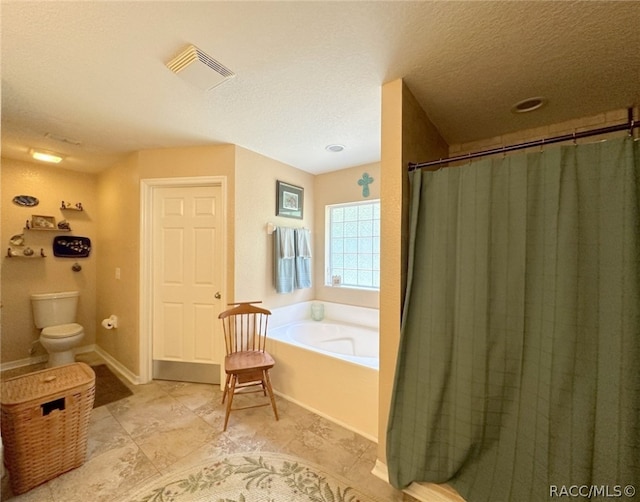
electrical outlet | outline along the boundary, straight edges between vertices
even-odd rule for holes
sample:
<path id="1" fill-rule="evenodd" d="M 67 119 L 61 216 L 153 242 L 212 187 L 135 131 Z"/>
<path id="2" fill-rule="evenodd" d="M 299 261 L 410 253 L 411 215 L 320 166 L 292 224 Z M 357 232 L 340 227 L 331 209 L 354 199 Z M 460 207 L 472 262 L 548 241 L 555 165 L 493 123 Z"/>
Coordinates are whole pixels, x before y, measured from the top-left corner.
<path id="1" fill-rule="evenodd" d="M 115 278 L 116 280 L 120 280 L 121 278 L 121 271 L 120 267 L 116 267 L 115 270 Z"/>

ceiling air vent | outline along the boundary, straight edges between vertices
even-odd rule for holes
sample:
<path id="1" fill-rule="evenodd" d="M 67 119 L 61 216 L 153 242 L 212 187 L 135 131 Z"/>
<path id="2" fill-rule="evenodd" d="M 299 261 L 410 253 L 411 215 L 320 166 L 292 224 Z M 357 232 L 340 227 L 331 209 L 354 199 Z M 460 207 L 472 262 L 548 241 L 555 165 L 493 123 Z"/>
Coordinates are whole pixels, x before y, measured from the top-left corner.
<path id="1" fill-rule="evenodd" d="M 225 81 L 235 76 L 233 72 L 217 61 L 193 45 L 189 45 L 175 57 L 165 64 L 169 69 L 200 89 L 209 90 L 219 85 Z"/>

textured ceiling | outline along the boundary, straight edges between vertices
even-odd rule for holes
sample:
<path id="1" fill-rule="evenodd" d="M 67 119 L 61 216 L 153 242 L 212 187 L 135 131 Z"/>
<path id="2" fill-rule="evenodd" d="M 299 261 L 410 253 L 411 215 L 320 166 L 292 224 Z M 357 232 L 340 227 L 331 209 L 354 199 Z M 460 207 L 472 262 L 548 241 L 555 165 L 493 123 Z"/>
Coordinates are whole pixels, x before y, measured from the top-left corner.
<path id="1" fill-rule="evenodd" d="M 631 106 L 640 100 L 640 2 L 553 1 L 327 2 L 27 2 L 1 1 L 2 156 L 26 160 L 29 147 L 48 148 L 68 155 L 65 166 L 95 173 L 128 152 L 151 148 L 224 143 L 233 143 L 307 171 L 316 173 L 377 161 L 380 157 L 381 84 L 402 77 L 448 142 L 459 143 Z M 211 91 L 202 91 L 168 70 L 164 64 L 186 45 L 192 43 L 237 74 Z M 514 102 L 533 96 L 546 96 L 549 106 L 530 114 L 516 116 L 509 111 Z M 340 153 L 326 152 L 325 145 L 339 142 L 347 147 Z"/>

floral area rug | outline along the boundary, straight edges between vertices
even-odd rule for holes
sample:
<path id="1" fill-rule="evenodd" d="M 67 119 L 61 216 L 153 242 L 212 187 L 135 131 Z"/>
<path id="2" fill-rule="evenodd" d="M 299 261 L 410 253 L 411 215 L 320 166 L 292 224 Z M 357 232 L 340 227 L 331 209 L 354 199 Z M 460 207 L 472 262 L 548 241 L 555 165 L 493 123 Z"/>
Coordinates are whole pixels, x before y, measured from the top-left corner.
<path id="1" fill-rule="evenodd" d="M 201 464 L 179 473 L 167 475 L 148 484 L 140 490 L 124 499 L 128 502 L 308 502 L 381 502 L 380 500 L 364 493 L 351 486 L 348 481 L 326 472 L 322 468 L 285 455 L 262 452 L 249 454 L 230 455 L 222 459 Z"/>

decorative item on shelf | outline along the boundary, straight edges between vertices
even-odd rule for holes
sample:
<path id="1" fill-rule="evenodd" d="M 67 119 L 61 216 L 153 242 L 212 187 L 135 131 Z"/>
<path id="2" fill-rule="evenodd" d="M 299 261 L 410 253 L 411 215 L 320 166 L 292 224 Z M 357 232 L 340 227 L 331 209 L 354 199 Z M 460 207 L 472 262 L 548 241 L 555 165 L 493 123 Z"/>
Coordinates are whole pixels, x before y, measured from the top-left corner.
<path id="1" fill-rule="evenodd" d="M 292 218 L 303 219 L 304 189 L 301 187 L 295 186 L 281 181 L 277 181 L 276 184 L 277 191 L 276 196 L 276 216 L 282 216 Z"/>
<path id="2" fill-rule="evenodd" d="M 17 205 L 24 207 L 31 207 L 35 206 L 39 204 L 39 200 L 35 197 L 27 195 L 18 195 L 13 198 L 13 202 Z"/>
<path id="3" fill-rule="evenodd" d="M 70 225 L 68 221 L 66 220 L 61 220 L 57 225 L 58 229 L 70 231 Z"/>
<path id="4" fill-rule="evenodd" d="M 24 244 L 24 234 L 16 234 L 10 238 L 10 244 L 13 246 L 23 246 Z"/>
<path id="5" fill-rule="evenodd" d="M 38 256 L 32 249 L 28 247 L 22 250 L 12 249 L 14 248 L 9 247 L 7 253 L 7 257 L 10 258 L 18 257 L 33 258 L 46 257 L 46 256 L 42 247 Z"/>
<path id="6" fill-rule="evenodd" d="M 51 230 L 56 229 L 55 218 L 52 216 L 32 215 L 31 225 L 31 229 L 42 229 Z"/>
<path id="7" fill-rule="evenodd" d="M 83 211 L 84 209 L 81 202 L 74 204 L 70 202 L 66 202 L 62 199 L 60 209 L 65 210 L 70 210 Z"/>
<path id="8" fill-rule="evenodd" d="M 367 172 L 363 173 L 362 178 L 358 180 L 358 185 L 363 187 L 362 190 L 362 196 L 366 198 L 367 197 L 369 197 L 370 193 L 369 184 L 373 183 L 374 179 Z"/>
<path id="9" fill-rule="evenodd" d="M 65 236 L 56 236 L 53 240 L 53 246 L 54 256 L 58 257 L 73 258 L 81 258 L 89 256 L 91 249 L 91 242 L 88 237 L 72 236 L 71 237 Z"/>

